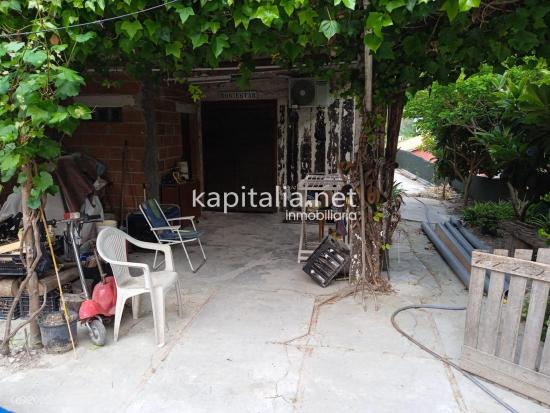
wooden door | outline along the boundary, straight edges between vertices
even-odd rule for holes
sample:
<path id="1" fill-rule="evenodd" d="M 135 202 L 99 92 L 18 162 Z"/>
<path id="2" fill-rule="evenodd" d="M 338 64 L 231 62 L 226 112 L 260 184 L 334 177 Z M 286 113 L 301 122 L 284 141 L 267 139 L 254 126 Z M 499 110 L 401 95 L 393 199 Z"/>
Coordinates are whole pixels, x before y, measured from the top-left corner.
<path id="1" fill-rule="evenodd" d="M 240 194 L 253 188 L 255 192 L 270 192 L 274 200 L 276 180 L 276 156 L 277 110 L 276 101 L 260 101 L 238 102 L 207 102 L 202 104 L 203 153 L 205 188 L 205 192 L 216 192 L 222 194 L 226 192 L 234 192 Z M 229 210 L 236 211 L 265 212 L 276 210 L 272 207 L 268 208 L 252 207 L 247 196 L 246 204 Z M 256 195 L 256 202 L 260 199 Z"/>

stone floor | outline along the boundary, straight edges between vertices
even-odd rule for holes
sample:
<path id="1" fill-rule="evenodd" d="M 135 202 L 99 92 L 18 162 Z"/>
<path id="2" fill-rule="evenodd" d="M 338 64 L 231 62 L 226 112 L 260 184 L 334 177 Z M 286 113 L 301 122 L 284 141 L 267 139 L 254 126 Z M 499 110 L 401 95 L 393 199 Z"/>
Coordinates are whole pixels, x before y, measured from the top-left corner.
<path id="1" fill-rule="evenodd" d="M 417 348 L 393 329 L 389 316 L 399 307 L 414 303 L 466 304 L 467 296 L 464 288 L 428 243 L 415 221 L 402 221 L 391 251 L 391 280 L 395 288 L 394 294 L 366 298 L 366 311 L 359 297 L 349 297 L 331 304 L 315 306 L 316 301 L 347 286 L 347 281 L 338 281 L 324 290 L 309 279 L 296 262 L 299 225 L 282 223 L 282 216 L 275 214 L 230 214 L 206 213 L 199 225 L 208 231 L 205 237 L 208 262 L 196 275 L 189 272 L 180 249 L 173 250 L 185 287 L 184 316 L 178 318 L 173 293 L 169 295 L 167 344 L 162 348 L 155 347 L 152 317 L 145 305 L 139 320 L 132 320 L 130 310 L 126 311 L 118 343 L 112 343 L 112 327 L 108 328 L 109 342 L 99 349 L 91 344 L 84 328 L 79 328 L 77 354 L 23 356 L 0 360 L 0 406 L 18 412 L 292 412 L 503 412 L 502 408 L 461 375 Z M 437 351 L 453 358 L 458 358 L 463 332 L 464 312 L 417 311 L 400 314 L 399 323 L 421 341 Z M 497 386 L 488 386 L 520 412 L 550 412 L 543 406 Z M 139 254 L 134 259 L 150 261 L 151 255 Z"/>

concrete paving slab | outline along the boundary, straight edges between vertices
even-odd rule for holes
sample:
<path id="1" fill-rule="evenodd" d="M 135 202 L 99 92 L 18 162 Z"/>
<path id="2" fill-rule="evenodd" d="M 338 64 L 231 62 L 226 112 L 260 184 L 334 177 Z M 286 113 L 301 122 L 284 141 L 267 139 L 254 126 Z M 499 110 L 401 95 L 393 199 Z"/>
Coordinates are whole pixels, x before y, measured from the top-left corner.
<path id="1" fill-rule="evenodd" d="M 395 182 L 399 184 L 406 192 L 407 196 L 421 196 L 426 190 L 427 186 L 433 186 L 432 184 L 422 179 L 417 177 L 411 173 L 407 171 L 401 169 L 397 169 L 394 176 Z"/>
<path id="2" fill-rule="evenodd" d="M 314 350 L 304 370 L 304 379 L 301 385 L 302 392 L 297 404 L 297 410 L 303 412 L 386 412 L 390 413 L 403 412 L 461 412 L 446 376 L 444 366 L 430 358 L 417 358 L 410 355 L 404 357 L 394 354 L 379 354 L 362 350 L 350 351 L 322 348 Z M 339 365 L 338 369 L 334 369 L 333 365 Z"/>
<path id="3" fill-rule="evenodd" d="M 96 348 L 90 344 L 84 329 L 80 328 L 77 360 L 69 353 L 55 356 L 42 354 L 0 360 L 0 406 L 19 412 L 111 412 L 433 412 L 501 412 L 501 408 L 465 379 L 418 349 L 391 327 L 389 318 L 396 308 L 411 303 L 465 304 L 467 292 L 440 257 L 431 249 L 417 222 L 403 220 L 390 253 L 391 275 L 395 293 L 376 297 L 380 309 L 375 311 L 373 298 L 368 298 L 366 313 L 359 299 L 351 297 L 320 307 L 315 317 L 315 301 L 346 286 L 346 282 L 338 282 L 325 289 L 318 286 L 302 270 L 296 259 L 299 225 L 282 223 L 282 216 L 277 214 L 228 214 L 205 213 L 199 225 L 208 231 L 205 238 L 208 261 L 196 274 L 191 273 L 180 248 L 174 247 L 177 268 L 181 275 L 185 292 L 184 318 L 177 317 L 173 292 L 169 293 L 167 345 L 160 349 L 155 346 L 152 319 L 146 299 L 140 319 L 133 321 L 128 308 L 118 343 Z M 454 359 L 459 356 L 464 320 L 464 313 L 416 311 L 399 315 L 400 325 L 418 339 Z M 545 407 L 494 385 L 503 398 L 523 412 L 550 412 Z M 152 263 L 152 255 L 136 254 L 135 260 Z M 192 257 L 198 258 L 197 250 L 193 250 Z"/>
<path id="4" fill-rule="evenodd" d="M 402 219 L 411 221 L 437 223 L 448 220 L 454 214 L 450 214 L 446 203 L 440 200 L 418 196 L 404 196 L 404 203 L 401 209 L 401 213 Z"/>

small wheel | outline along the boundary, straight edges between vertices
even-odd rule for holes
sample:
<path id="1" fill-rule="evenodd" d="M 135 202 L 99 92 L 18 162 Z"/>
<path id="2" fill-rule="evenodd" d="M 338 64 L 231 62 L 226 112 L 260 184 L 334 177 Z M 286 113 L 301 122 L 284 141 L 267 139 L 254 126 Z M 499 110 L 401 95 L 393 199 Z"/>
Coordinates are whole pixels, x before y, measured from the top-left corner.
<path id="1" fill-rule="evenodd" d="M 104 346 L 106 339 L 106 329 L 101 320 L 99 319 L 93 319 L 89 324 L 89 335 L 92 342 L 97 346 Z"/>

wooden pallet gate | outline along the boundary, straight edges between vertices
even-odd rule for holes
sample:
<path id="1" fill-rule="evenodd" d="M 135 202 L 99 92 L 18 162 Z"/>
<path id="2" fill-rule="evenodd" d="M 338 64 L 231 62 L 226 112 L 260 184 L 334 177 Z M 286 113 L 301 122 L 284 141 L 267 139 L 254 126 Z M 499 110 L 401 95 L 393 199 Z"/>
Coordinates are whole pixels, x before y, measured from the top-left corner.
<path id="1" fill-rule="evenodd" d="M 514 258 L 508 257 L 508 250 L 495 250 L 494 254 L 477 251 L 473 252 L 471 264 L 472 268 L 470 282 L 464 341 L 461 358 L 461 366 L 468 371 L 545 403 L 550 404 L 550 332 L 546 332 L 545 342 L 541 341 L 550 287 L 550 248 L 540 249 L 537 254 L 537 262 L 532 261 L 533 250 L 516 249 Z M 487 297 L 483 296 L 484 281 L 488 271 L 490 275 L 490 282 Z M 505 280 L 509 278 L 509 291 L 505 291 Z M 525 322 L 521 321 L 526 309 Z"/>

